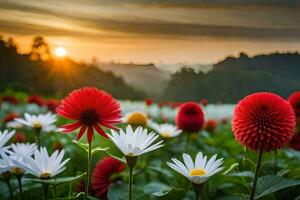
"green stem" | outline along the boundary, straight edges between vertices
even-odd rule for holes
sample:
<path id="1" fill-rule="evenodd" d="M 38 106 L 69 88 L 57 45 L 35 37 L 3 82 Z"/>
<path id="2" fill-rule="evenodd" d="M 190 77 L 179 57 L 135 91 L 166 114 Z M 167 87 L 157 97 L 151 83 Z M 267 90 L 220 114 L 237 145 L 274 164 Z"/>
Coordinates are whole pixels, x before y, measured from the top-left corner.
<path id="1" fill-rule="evenodd" d="M 23 200 L 23 196 L 22 183 L 22 179 L 21 181 L 22 177 L 23 176 L 18 175 L 17 177 L 19 189 L 19 194 L 20 200 Z"/>
<path id="2" fill-rule="evenodd" d="M 54 184 L 53 189 L 53 199 L 56 200 L 57 198 L 57 197 L 56 184 L 55 186 Z"/>
<path id="3" fill-rule="evenodd" d="M 130 175 L 129 180 L 129 191 L 128 200 L 131 200 L 132 198 L 132 189 L 133 175 L 133 169 L 129 169 L 129 177 Z"/>
<path id="4" fill-rule="evenodd" d="M 40 147 L 40 136 L 41 128 L 35 128 L 35 141 L 38 147 L 39 150 Z"/>
<path id="5" fill-rule="evenodd" d="M 254 179 L 252 188 L 250 196 L 250 200 L 254 200 L 255 193 L 257 181 L 258 176 L 260 167 L 261 165 L 262 157 L 263 153 L 263 149 L 261 145 L 259 152 L 259 155 L 256 167 Z"/>
<path id="6" fill-rule="evenodd" d="M 43 183 L 44 197 L 45 200 L 48 200 L 48 193 L 49 185 L 45 183 Z"/>
<path id="7" fill-rule="evenodd" d="M 92 155 L 91 157 L 92 148 L 91 144 L 89 144 L 88 155 L 88 162 L 87 177 L 85 187 L 85 194 L 84 199 L 86 200 L 87 198 L 88 193 L 89 189 L 90 181 L 90 177 L 91 165 Z"/>
<path id="8" fill-rule="evenodd" d="M 203 184 L 197 184 L 193 183 L 193 185 L 195 193 L 195 200 L 200 200 L 200 193 L 203 187 Z"/>
<path id="9" fill-rule="evenodd" d="M 129 189 L 128 194 L 128 200 L 132 200 L 132 190 L 133 178 L 133 174 L 134 168 L 137 162 L 138 158 L 137 156 L 125 156 L 126 162 L 129 169 L 129 186 L 128 191 Z"/>
<path id="10" fill-rule="evenodd" d="M 9 190 L 10 195 L 10 199 L 12 200 L 13 198 L 13 193 L 11 185 L 9 180 L 7 181 L 6 182 L 7 186 Z"/>
<path id="11" fill-rule="evenodd" d="M 189 138 L 190 134 L 191 133 L 186 132 L 185 135 L 186 133 L 186 138 L 185 151 L 187 154 L 188 150 L 189 142 L 190 136 Z"/>

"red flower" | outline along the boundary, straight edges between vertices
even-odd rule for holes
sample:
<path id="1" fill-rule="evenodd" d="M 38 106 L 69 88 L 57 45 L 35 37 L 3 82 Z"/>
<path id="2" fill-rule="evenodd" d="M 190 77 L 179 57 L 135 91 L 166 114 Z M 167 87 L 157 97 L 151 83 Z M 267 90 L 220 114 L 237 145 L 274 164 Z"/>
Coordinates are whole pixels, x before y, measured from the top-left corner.
<path id="1" fill-rule="evenodd" d="M 85 180 L 83 180 L 79 182 L 76 187 L 76 192 L 80 193 L 81 192 L 85 192 Z M 89 195 L 95 196 L 94 195 L 94 191 L 92 189 L 91 183 L 89 186 L 89 192 L 88 190 Z"/>
<path id="2" fill-rule="evenodd" d="M 188 132 L 197 132 L 202 129 L 202 128 L 204 124 L 204 114 L 201 107 L 196 103 L 194 102 L 188 102 L 181 105 L 175 119 L 178 128 Z"/>
<path id="3" fill-rule="evenodd" d="M 45 101 L 45 105 L 46 105 L 49 111 L 55 112 L 56 108 L 60 105 L 61 102 L 59 100 L 53 99 L 49 99 Z"/>
<path id="4" fill-rule="evenodd" d="M 113 125 L 120 122 L 120 118 L 121 112 L 119 103 L 109 94 L 103 91 L 96 88 L 88 87 L 83 87 L 85 88 L 75 90 L 68 95 L 56 109 L 57 113 L 62 116 L 69 119 L 76 120 L 76 122 L 62 126 L 63 132 L 68 133 L 80 128 L 77 138 L 78 141 L 87 129 L 87 138 L 89 143 L 91 143 L 93 138 L 94 133 L 94 129 L 101 135 L 107 138 L 107 134 L 103 130 L 101 126 L 110 128 L 114 128 Z"/>
<path id="5" fill-rule="evenodd" d="M 3 122 L 6 123 L 12 121 L 20 116 L 16 113 L 11 113 L 7 114 L 3 119 Z"/>
<path id="6" fill-rule="evenodd" d="M 299 91 L 292 93 L 288 99 L 288 101 L 291 105 L 293 108 L 296 115 L 296 117 L 300 117 L 300 91 Z"/>
<path id="7" fill-rule="evenodd" d="M 208 105 L 208 101 L 205 99 L 201 99 L 201 103 L 203 106 L 207 106 Z"/>
<path id="8" fill-rule="evenodd" d="M 149 98 L 147 99 L 145 99 L 145 103 L 148 107 L 149 106 L 153 104 L 153 99 Z"/>
<path id="9" fill-rule="evenodd" d="M 31 95 L 33 96 L 28 96 L 27 101 L 27 103 L 32 104 L 37 104 L 38 106 L 42 106 L 43 105 L 43 101 L 41 97 L 37 95 Z"/>
<path id="10" fill-rule="evenodd" d="M 19 101 L 16 97 L 12 96 L 3 96 L 2 99 L 3 102 L 5 102 L 16 105 L 20 102 Z"/>
<path id="11" fill-rule="evenodd" d="M 21 143 L 26 141 L 26 137 L 24 133 L 22 132 L 17 132 L 15 135 L 15 141 Z"/>
<path id="12" fill-rule="evenodd" d="M 114 158 L 110 157 L 105 157 L 105 158 L 98 162 L 94 169 L 93 174 L 92 184 L 92 188 L 96 197 L 103 199 L 107 199 L 107 194 L 109 187 L 112 183 L 113 181 L 111 175 L 119 173 L 125 170 L 125 164 Z"/>
<path id="13" fill-rule="evenodd" d="M 243 145 L 253 150 L 258 150 L 261 148 L 265 151 L 269 151 L 282 148 L 286 144 L 288 143 L 294 134 L 295 128 L 295 116 L 292 108 L 288 102 L 279 96 L 272 93 L 263 92 L 261 93 L 255 93 L 247 96 L 238 103 L 234 111 L 232 122 L 232 128 L 236 138 Z"/>
<path id="14" fill-rule="evenodd" d="M 290 147 L 296 150 L 300 151 L 300 134 L 298 133 L 299 134 L 295 134 L 292 138 L 290 142 Z"/>
<path id="15" fill-rule="evenodd" d="M 217 121 L 213 119 L 210 119 L 206 121 L 205 126 L 205 130 L 209 132 L 212 132 L 216 129 L 217 125 Z"/>

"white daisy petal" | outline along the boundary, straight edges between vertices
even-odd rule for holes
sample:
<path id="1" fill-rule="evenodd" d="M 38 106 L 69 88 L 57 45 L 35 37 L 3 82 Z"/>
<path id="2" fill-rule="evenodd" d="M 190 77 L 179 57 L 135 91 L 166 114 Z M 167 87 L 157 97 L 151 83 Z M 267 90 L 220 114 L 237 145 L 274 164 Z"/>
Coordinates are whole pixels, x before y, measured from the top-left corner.
<path id="1" fill-rule="evenodd" d="M 142 127 L 139 127 L 134 130 L 132 128 L 129 124 L 126 128 L 126 132 L 125 132 L 121 129 L 118 135 L 118 133 L 114 131 L 113 130 L 111 135 L 109 135 L 110 140 L 114 143 L 121 152 L 126 156 L 138 156 L 143 154 L 157 149 L 161 147 L 161 141 L 155 144 L 152 143 L 157 139 L 158 136 L 154 133 L 152 132 L 148 134 L 148 131 Z"/>
<path id="2" fill-rule="evenodd" d="M 200 151 L 197 155 L 194 163 L 190 155 L 186 154 L 183 154 L 184 165 L 181 161 L 180 161 L 174 158 L 172 158 L 173 163 L 175 164 L 167 162 L 168 166 L 186 177 L 192 182 L 196 184 L 200 184 L 206 181 L 210 177 L 219 172 L 223 169 L 223 167 L 219 168 L 218 168 L 223 162 L 223 158 L 216 160 L 217 156 L 217 155 L 212 156 L 206 164 L 207 158 L 207 156 L 203 157 L 202 151 L 201 153 Z"/>

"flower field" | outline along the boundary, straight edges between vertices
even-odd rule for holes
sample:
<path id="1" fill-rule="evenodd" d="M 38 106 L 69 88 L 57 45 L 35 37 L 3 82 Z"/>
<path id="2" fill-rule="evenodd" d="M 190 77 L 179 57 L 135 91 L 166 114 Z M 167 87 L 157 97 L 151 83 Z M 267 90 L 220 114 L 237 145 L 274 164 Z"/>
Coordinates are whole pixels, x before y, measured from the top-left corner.
<path id="1" fill-rule="evenodd" d="M 0 170 L 0 199 L 33 199 L 66 199 L 153 200 L 186 200 L 201 199 L 206 200 L 215 199 L 219 200 L 258 199 L 282 199 L 289 200 L 300 199 L 300 148 L 299 129 L 300 93 L 296 92 L 286 100 L 273 93 L 256 93 L 242 98 L 238 104 L 211 104 L 204 99 L 198 102 L 154 102 L 151 98 L 144 101 L 131 101 L 117 100 L 109 94 L 101 90 L 88 87 L 72 91 L 65 99 L 49 99 L 36 96 L 14 94 L 1 97 Z"/>

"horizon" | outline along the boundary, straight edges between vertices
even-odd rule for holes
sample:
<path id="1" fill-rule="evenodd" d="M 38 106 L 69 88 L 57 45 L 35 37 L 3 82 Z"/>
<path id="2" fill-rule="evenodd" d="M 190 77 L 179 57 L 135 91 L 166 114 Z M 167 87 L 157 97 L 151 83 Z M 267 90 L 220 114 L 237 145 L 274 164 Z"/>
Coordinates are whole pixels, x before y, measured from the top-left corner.
<path id="1" fill-rule="evenodd" d="M 234 0 L 218 1 L 212 3 L 204 1 L 151 1 L 107 1 L 103 0 L 93 1 L 59 1 L 53 0 L 45 2 L 31 0 L 24 2 L 17 0 L 1 0 L 0 5 L 0 34 L 6 37 L 12 36 L 19 45 L 20 52 L 28 52 L 33 35 L 41 35 L 45 38 L 52 50 L 58 47 L 66 48 L 67 56 L 77 61 L 91 61 L 94 57 L 100 62 L 123 62 L 167 64 L 181 63 L 190 64 L 199 64 L 215 63 L 229 56 L 237 56 L 241 52 L 245 52 L 250 56 L 261 54 L 269 54 L 273 52 L 291 52 L 300 51 L 300 26 L 297 21 L 300 17 L 300 9 L 295 1 L 275 2 L 264 1 L 256 2 L 247 1 L 241 3 Z"/>

